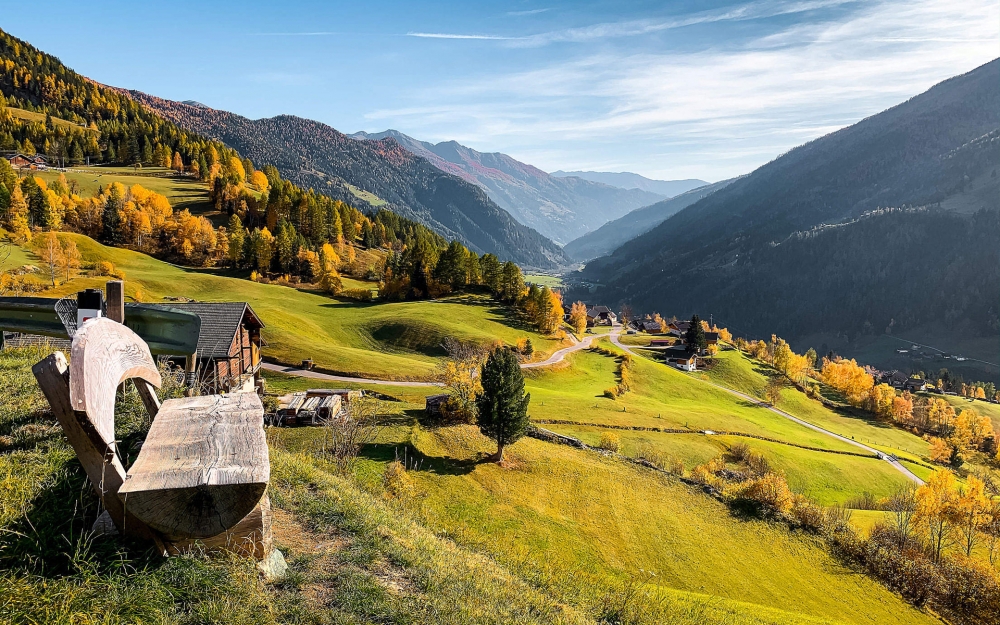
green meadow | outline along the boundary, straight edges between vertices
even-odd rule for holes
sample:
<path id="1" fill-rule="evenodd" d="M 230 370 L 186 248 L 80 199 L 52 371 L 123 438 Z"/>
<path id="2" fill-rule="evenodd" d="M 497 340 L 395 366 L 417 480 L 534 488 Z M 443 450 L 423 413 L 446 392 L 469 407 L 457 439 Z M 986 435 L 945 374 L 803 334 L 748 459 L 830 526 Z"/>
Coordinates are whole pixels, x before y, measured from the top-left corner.
<path id="1" fill-rule="evenodd" d="M 279 285 L 254 283 L 220 270 L 184 268 L 136 252 L 103 246 L 82 235 L 62 233 L 58 236 L 75 240 L 86 264 L 108 259 L 125 274 L 126 296 L 146 302 L 165 302 L 164 297 L 185 297 L 203 301 L 248 301 L 265 323 L 266 357 L 292 365 L 311 357 L 319 368 L 342 374 L 398 380 L 435 378 L 446 353 L 441 344 L 446 336 L 471 341 L 501 340 L 512 345 L 521 337 L 530 337 L 538 358 L 543 358 L 560 346 L 560 342 L 537 334 L 507 309 L 482 296 L 464 295 L 427 302 L 363 303 L 329 297 L 313 292 Z M 80 276 L 40 295 L 55 297 L 103 285 L 107 278 Z"/>

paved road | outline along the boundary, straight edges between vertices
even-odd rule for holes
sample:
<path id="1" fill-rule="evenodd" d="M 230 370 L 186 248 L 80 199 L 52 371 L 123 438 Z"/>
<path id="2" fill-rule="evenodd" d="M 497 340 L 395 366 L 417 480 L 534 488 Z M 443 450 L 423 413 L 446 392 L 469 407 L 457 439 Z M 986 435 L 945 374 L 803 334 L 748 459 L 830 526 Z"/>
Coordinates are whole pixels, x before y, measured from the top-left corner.
<path id="1" fill-rule="evenodd" d="M 547 359 L 542 361 L 522 364 L 520 368 L 526 369 L 549 366 L 560 362 L 569 354 L 590 347 L 592 342 L 601 335 L 592 335 L 587 337 L 582 341 L 578 341 L 573 345 L 556 351 Z"/>
<path id="2" fill-rule="evenodd" d="M 923 485 L 923 481 L 898 461 L 892 459 L 883 452 L 858 442 L 850 438 L 835 433 L 801 419 L 768 404 L 754 397 L 700 378 L 693 377 L 697 380 L 729 393 L 767 409 L 783 417 L 810 429 L 821 433 L 865 450 L 890 463 L 894 468 L 916 484 Z M 630 347 L 621 343 L 619 338 L 621 331 L 621 326 L 615 326 L 610 336 L 611 342 L 625 351 L 638 356 Z"/>
<path id="3" fill-rule="evenodd" d="M 400 381 L 382 380 L 329 374 L 272 363 L 263 363 L 262 368 L 272 371 L 294 376 L 327 381 L 406 387 L 444 387 L 441 382 Z M 542 361 L 522 364 L 521 368 L 526 369 L 550 366 L 562 361 L 569 354 L 584 349 L 589 348 L 594 339 L 599 338 L 598 334 L 577 342 L 570 346 L 556 351 L 548 358 Z"/>

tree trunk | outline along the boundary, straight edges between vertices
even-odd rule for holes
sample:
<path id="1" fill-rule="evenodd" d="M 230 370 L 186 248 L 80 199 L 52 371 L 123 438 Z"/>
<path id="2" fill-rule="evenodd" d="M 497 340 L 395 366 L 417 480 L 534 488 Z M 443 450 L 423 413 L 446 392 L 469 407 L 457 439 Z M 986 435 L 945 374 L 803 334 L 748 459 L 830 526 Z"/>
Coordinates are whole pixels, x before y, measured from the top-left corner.
<path id="1" fill-rule="evenodd" d="M 504 448 L 504 444 L 498 444 L 498 449 L 496 453 L 492 456 L 492 460 L 498 463 L 502 463 L 504 459 L 504 453 L 503 455 Z"/>

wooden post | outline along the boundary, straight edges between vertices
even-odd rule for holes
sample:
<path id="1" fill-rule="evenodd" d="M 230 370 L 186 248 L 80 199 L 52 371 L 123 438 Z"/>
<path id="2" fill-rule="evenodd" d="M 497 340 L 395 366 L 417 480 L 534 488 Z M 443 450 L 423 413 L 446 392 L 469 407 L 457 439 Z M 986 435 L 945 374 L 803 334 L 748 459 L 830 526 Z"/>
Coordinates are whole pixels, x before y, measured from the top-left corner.
<path id="1" fill-rule="evenodd" d="M 192 354 L 187 356 L 185 362 L 185 383 L 187 387 L 184 394 L 189 397 L 194 396 L 195 388 L 197 383 L 196 372 L 197 366 L 198 355 L 197 351 Z"/>
<path id="2" fill-rule="evenodd" d="M 119 323 L 124 323 L 124 283 L 120 280 L 106 282 L 107 317 Z"/>

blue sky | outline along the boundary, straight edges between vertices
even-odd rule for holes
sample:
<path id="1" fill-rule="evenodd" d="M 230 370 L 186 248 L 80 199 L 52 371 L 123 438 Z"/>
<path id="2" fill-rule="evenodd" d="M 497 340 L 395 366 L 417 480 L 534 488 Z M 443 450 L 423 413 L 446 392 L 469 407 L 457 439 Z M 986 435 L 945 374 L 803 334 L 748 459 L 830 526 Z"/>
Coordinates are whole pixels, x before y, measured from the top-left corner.
<path id="1" fill-rule="evenodd" d="M 901 102 L 947 77 L 968 71 L 1000 55 L 1000 4 L 995 0 L 757 0 L 746 2 L 387 2 L 254 2 L 67 2 L 47 0 L 43 11 L 27 2 L 6 6 L 0 27 L 59 57 L 72 68 L 96 80 L 177 100 L 192 99 L 253 118 L 287 113 L 320 120 L 344 132 L 393 128 L 427 141 L 456 140 L 482 151 L 501 151 L 545 169 L 632 171 L 660 179 L 696 177 L 712 181 L 748 172 L 793 147 Z"/>

